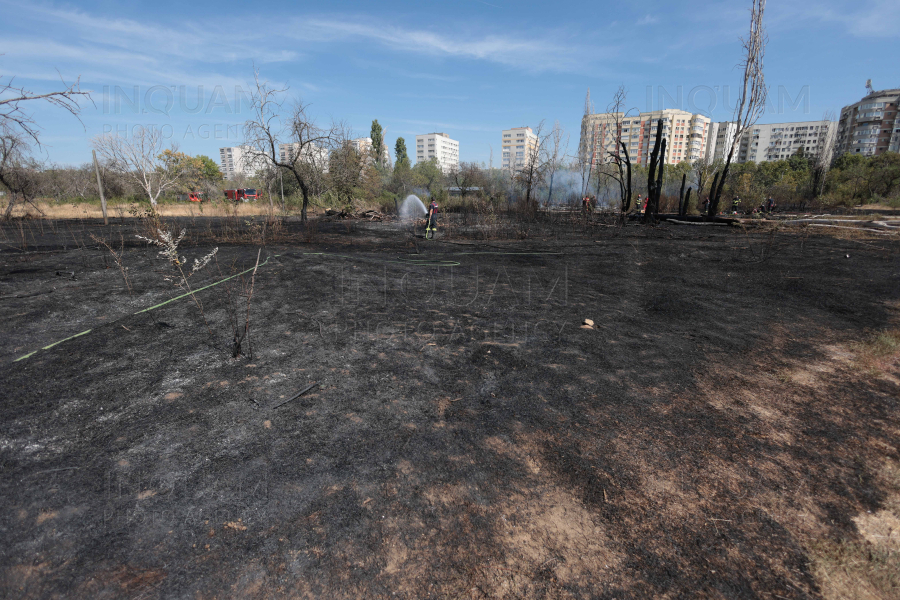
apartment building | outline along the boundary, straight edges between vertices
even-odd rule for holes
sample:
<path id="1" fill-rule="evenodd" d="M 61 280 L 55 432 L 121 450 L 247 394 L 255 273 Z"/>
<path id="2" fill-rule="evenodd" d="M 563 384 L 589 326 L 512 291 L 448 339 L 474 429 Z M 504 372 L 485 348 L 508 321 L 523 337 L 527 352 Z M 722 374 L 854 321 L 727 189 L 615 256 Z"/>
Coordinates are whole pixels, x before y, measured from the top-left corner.
<path id="1" fill-rule="evenodd" d="M 254 176 L 256 172 L 265 168 L 266 164 L 265 158 L 255 154 L 255 151 L 249 146 L 240 146 L 238 147 L 228 147 L 220 148 L 219 152 L 220 156 L 220 169 L 226 179 L 230 179 L 237 175 L 242 175 L 248 177 Z"/>
<path id="2" fill-rule="evenodd" d="M 365 154 L 369 157 L 370 163 L 374 164 L 374 147 L 371 137 L 351 139 L 350 144 L 355 148 L 358 153 Z M 382 153 L 383 159 L 390 164 L 390 152 L 386 143 L 382 140 Z"/>
<path id="3" fill-rule="evenodd" d="M 819 155 L 823 152 L 827 154 L 826 160 L 830 160 L 833 139 L 837 124 L 832 121 L 822 120 L 820 121 L 797 122 L 755 125 L 745 132 L 741 139 L 738 149 L 734 158 L 735 162 L 745 162 L 752 161 L 758 163 L 786 159 L 797 153 L 801 147 L 806 155 Z M 726 146 L 721 153 L 716 149 L 716 156 L 727 157 L 728 147 Z"/>
<path id="4" fill-rule="evenodd" d="M 538 137 L 530 127 L 518 127 L 513 129 L 503 130 L 501 139 L 502 157 L 501 165 L 504 170 L 515 170 L 523 167 L 526 163 L 528 156 L 538 148 Z"/>
<path id="5" fill-rule="evenodd" d="M 304 149 L 305 159 L 313 162 L 324 171 L 327 172 L 329 156 L 329 151 L 325 148 L 319 147 L 309 142 Z M 279 161 L 283 163 L 289 163 L 293 161 L 295 156 L 299 156 L 300 150 L 300 143 L 287 143 L 285 144 L 279 144 Z"/>
<path id="6" fill-rule="evenodd" d="M 844 107 L 841 111 L 837 127 L 835 150 L 838 154 L 853 153 L 869 156 L 879 155 L 887 151 L 900 152 L 900 118 L 898 118 L 898 107 L 900 107 L 900 89 L 890 89 L 881 91 L 872 91 L 858 102 Z"/>
<path id="7" fill-rule="evenodd" d="M 622 113 L 605 113 L 584 115 L 582 126 L 581 150 L 595 165 L 611 160 L 610 153 L 621 153 L 621 148 L 616 145 L 620 136 L 628 151 L 631 163 L 648 166 L 655 139 L 657 123 L 661 120 L 663 124 L 663 136 L 667 141 L 666 163 L 675 164 L 685 161 L 692 161 L 706 157 L 711 119 L 705 116 L 676 109 L 664 109 L 630 116 Z"/>
<path id="8" fill-rule="evenodd" d="M 707 144 L 706 159 L 711 162 L 714 160 L 725 160 L 735 137 L 737 126 L 735 122 L 718 122 L 716 123 L 711 123 L 709 137 Z"/>
<path id="9" fill-rule="evenodd" d="M 435 132 L 416 136 L 416 162 L 426 162 L 432 159 L 436 159 L 443 173 L 447 174 L 459 168 L 459 142 L 450 138 L 446 133 Z"/>

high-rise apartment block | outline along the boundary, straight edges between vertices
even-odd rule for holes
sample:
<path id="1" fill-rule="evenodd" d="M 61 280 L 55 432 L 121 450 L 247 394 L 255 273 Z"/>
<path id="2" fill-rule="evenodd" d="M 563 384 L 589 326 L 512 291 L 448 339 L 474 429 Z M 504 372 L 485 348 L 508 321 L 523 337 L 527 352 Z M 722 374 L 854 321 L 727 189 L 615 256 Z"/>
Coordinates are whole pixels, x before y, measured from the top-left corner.
<path id="1" fill-rule="evenodd" d="M 230 179 L 237 175 L 242 175 L 248 177 L 254 176 L 257 172 L 265 167 L 266 163 L 265 157 L 259 156 L 251 146 L 240 146 L 238 147 L 228 147 L 220 148 L 219 152 L 220 156 L 220 169 L 226 179 Z"/>
<path id="2" fill-rule="evenodd" d="M 765 124 L 757 124 L 751 127 L 742 135 L 739 146 L 733 159 L 736 162 L 763 162 L 788 159 L 802 148 L 805 156 L 817 156 L 825 152 L 825 160 L 830 160 L 836 125 L 833 121 L 823 120 L 818 121 Z M 724 160 L 730 148 L 726 147 L 722 153 L 716 151 L 717 155 L 721 154 Z"/>
<path id="3" fill-rule="evenodd" d="M 426 162 L 432 159 L 436 159 L 443 173 L 447 174 L 459 168 L 459 142 L 450 138 L 446 133 L 435 132 L 416 136 L 416 162 Z"/>
<path id="4" fill-rule="evenodd" d="M 502 160 L 501 165 L 504 170 L 515 170 L 523 167 L 526 163 L 529 156 L 535 152 L 538 146 L 538 136 L 534 133 L 530 127 L 519 127 L 502 131 Z"/>
<path id="5" fill-rule="evenodd" d="M 702 115 L 675 109 L 664 109 L 631 116 L 620 113 L 585 114 L 582 124 L 581 152 L 595 164 L 601 164 L 611 159 L 611 154 L 621 154 L 622 148 L 616 144 L 620 136 L 627 149 L 630 160 L 635 164 L 648 165 L 655 140 L 657 121 L 663 121 L 663 137 L 667 140 L 666 163 L 675 164 L 684 161 L 692 161 L 706 156 L 710 119 Z"/>
<path id="6" fill-rule="evenodd" d="M 715 122 L 710 124 L 710 131 L 707 143 L 706 158 L 710 162 L 714 160 L 725 160 L 733 142 L 736 133 L 737 125 L 733 122 Z"/>
<path id="7" fill-rule="evenodd" d="M 898 118 L 898 106 L 900 106 L 900 88 L 880 91 L 872 91 L 858 102 L 844 107 L 841 111 L 837 127 L 836 150 L 837 154 L 852 153 L 870 156 L 878 155 L 887 151 L 900 152 L 900 118 Z"/>
<path id="8" fill-rule="evenodd" d="M 295 156 L 304 161 L 312 163 L 327 173 L 329 155 L 329 151 L 309 142 L 302 151 L 303 156 L 300 156 L 301 152 L 300 143 L 287 143 L 285 144 L 279 144 L 279 161 L 283 163 L 291 163 Z"/>

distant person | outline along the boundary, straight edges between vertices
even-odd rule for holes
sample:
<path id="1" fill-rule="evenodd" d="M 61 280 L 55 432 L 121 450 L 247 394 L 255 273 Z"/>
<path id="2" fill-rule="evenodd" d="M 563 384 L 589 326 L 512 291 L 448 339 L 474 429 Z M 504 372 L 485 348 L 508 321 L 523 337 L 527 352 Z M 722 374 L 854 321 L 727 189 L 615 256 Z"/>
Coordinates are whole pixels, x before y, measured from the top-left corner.
<path id="1" fill-rule="evenodd" d="M 704 213 L 708 213 L 709 208 L 710 204 L 710 200 L 708 196 L 707 196 L 703 203 L 703 211 Z"/>
<path id="2" fill-rule="evenodd" d="M 770 195 L 765 202 L 766 212 L 770 213 L 774 210 L 775 206 L 775 201 Z"/>
<path id="3" fill-rule="evenodd" d="M 642 196 L 640 193 L 637 198 L 637 201 L 636 206 L 638 211 L 640 211 L 642 206 Z"/>
<path id="4" fill-rule="evenodd" d="M 739 197 L 735 196 L 732 201 L 732 210 L 733 214 L 738 214 L 738 213 L 740 209 L 741 201 Z"/>

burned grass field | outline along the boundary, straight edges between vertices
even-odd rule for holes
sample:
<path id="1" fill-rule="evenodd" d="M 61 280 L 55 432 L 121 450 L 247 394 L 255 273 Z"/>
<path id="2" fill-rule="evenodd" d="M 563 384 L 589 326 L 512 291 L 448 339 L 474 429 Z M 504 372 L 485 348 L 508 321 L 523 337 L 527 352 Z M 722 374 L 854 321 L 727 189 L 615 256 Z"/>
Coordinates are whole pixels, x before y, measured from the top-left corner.
<path id="1" fill-rule="evenodd" d="M 223 283 L 197 292 L 210 330 L 190 296 L 140 313 L 184 292 L 156 249 L 134 243 L 135 223 L 126 220 L 107 229 L 93 223 L 51 228 L 0 251 L 0 314 L 5 322 L 1 351 L 0 462 L 2 469 L 0 588 L 8 598 L 298 597 L 531 598 L 723 597 L 742 598 L 897 597 L 900 500 L 900 388 L 895 337 L 900 307 L 899 245 L 895 240 L 686 226 L 608 228 L 513 241 L 439 241 L 415 244 L 386 224 L 338 225 L 263 248 L 250 310 L 251 330 L 244 357 L 231 358 L 233 303 Z M 258 245 L 218 244 L 198 238 L 182 249 L 189 262 L 219 245 L 218 264 L 190 281 L 194 290 L 254 267 Z M 128 286 L 109 250 L 90 241 L 90 232 L 124 244 Z"/>

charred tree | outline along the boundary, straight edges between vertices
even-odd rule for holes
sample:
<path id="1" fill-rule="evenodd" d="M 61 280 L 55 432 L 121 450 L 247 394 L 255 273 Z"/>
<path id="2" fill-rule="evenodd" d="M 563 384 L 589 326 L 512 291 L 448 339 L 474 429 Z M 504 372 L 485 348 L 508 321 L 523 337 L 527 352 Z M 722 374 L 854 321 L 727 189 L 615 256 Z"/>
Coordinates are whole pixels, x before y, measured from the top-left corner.
<path id="1" fill-rule="evenodd" d="M 660 154 L 662 143 L 662 133 L 663 123 L 661 118 L 657 123 L 657 129 L 653 149 L 651 153 L 650 160 L 648 178 L 648 199 L 643 221 L 645 223 L 651 222 L 653 209 L 653 204 L 657 194 L 657 170 L 661 167 L 660 158 Z"/>
<path id="2" fill-rule="evenodd" d="M 679 216 L 686 216 L 688 210 L 692 189 L 692 188 L 688 187 L 687 191 L 679 212 Z"/>
<path id="3" fill-rule="evenodd" d="M 624 158 L 624 192 L 622 200 L 622 221 L 630 209 L 632 198 L 632 166 L 627 148 L 624 142 L 620 142 Z"/>
<path id="4" fill-rule="evenodd" d="M 707 209 L 707 217 L 710 218 L 714 217 L 717 213 L 717 205 L 713 201 L 712 197 L 710 197 Z M 720 172 L 716 172 L 714 175 L 712 184 L 711 188 L 711 192 L 717 189 L 717 183 L 720 177 Z"/>
<path id="5" fill-rule="evenodd" d="M 729 170 L 741 141 L 764 112 L 768 90 L 765 83 L 763 68 L 765 48 L 768 40 L 763 24 L 763 15 L 767 0 L 753 0 L 750 12 L 751 19 L 748 36 L 742 40 L 744 53 L 742 61 L 739 65 L 743 70 L 742 85 L 736 104 L 734 114 L 735 132 L 717 187 L 715 183 L 711 189 L 710 216 L 717 214 L 723 191 Z"/>

